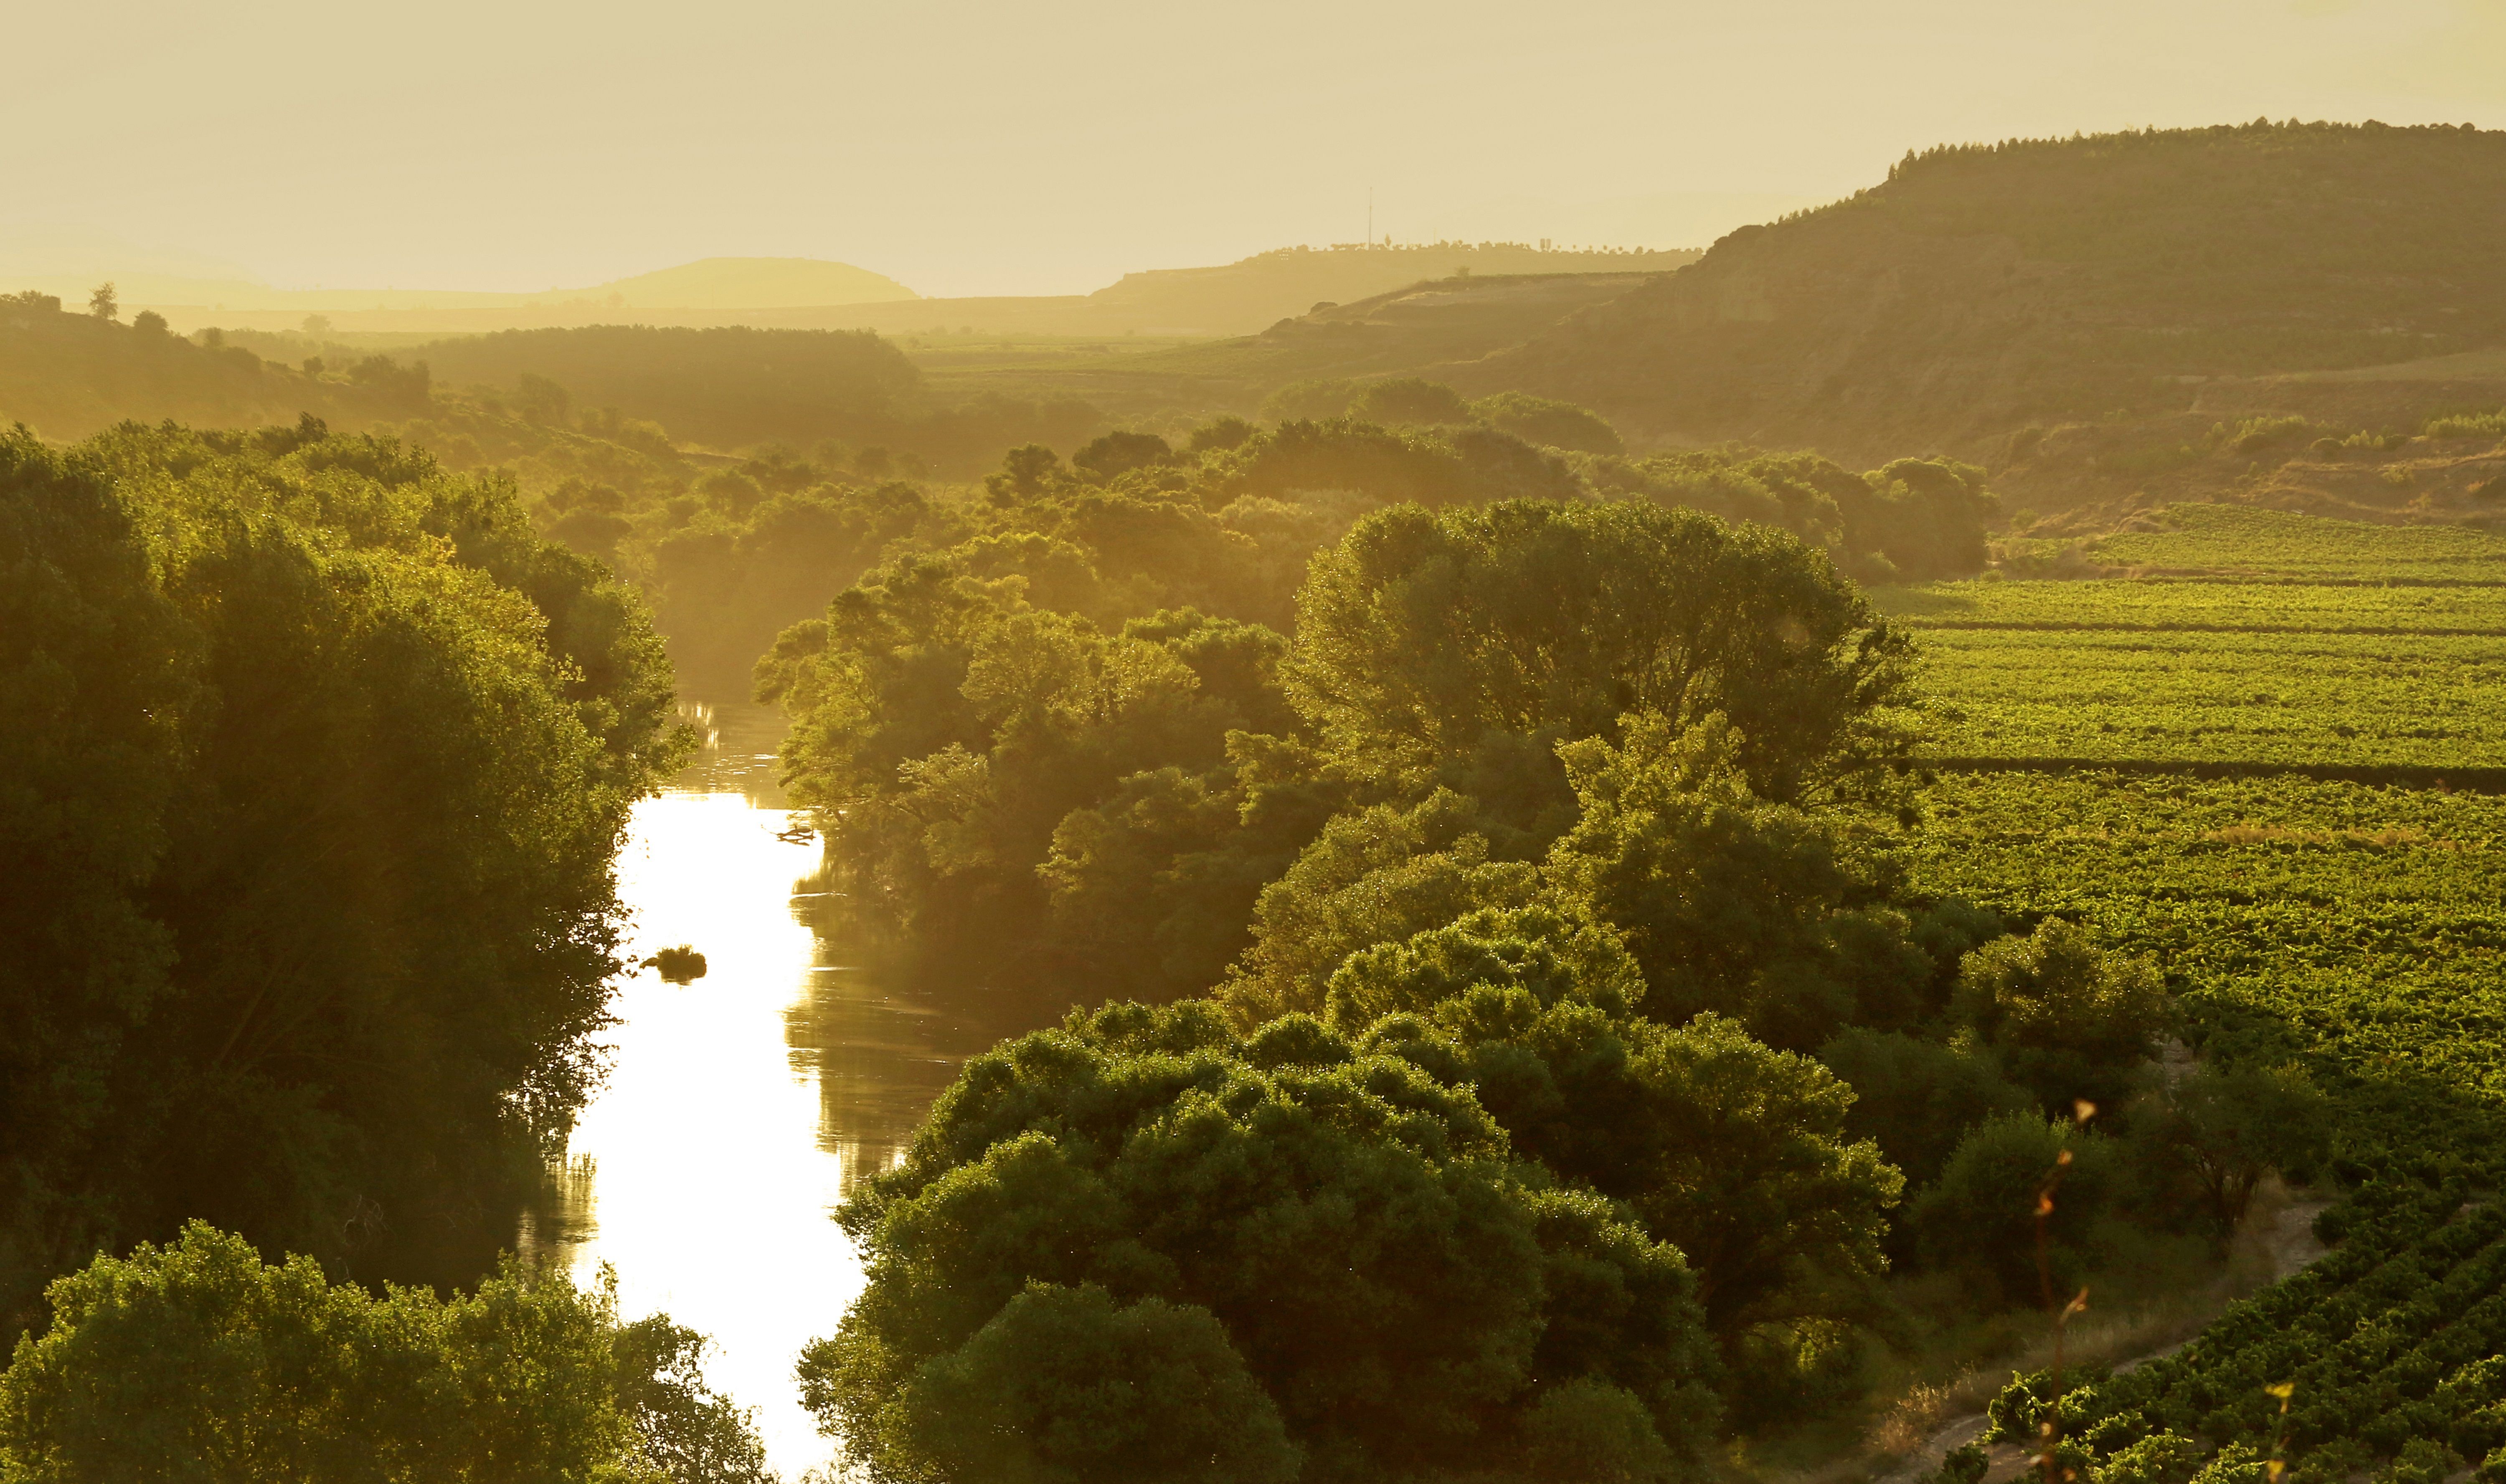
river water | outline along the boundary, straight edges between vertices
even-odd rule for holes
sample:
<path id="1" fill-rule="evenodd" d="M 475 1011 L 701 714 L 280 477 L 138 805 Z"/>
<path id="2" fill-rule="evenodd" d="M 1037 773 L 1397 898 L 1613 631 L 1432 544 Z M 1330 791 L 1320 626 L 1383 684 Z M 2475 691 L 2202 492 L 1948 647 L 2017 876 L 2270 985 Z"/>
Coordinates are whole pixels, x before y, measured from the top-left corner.
<path id="1" fill-rule="evenodd" d="M 687 716 L 710 733 L 706 748 L 667 791 L 636 806 L 618 865 L 620 895 L 633 913 L 630 958 L 685 942 L 706 955 L 707 974 L 681 987 L 645 969 L 624 981 L 613 1003 L 612 1072 L 570 1138 L 561 1207 L 533 1220 L 523 1244 L 569 1262 L 580 1281 L 614 1266 L 626 1315 L 662 1311 L 714 1338 L 707 1379 L 755 1412 L 772 1463 L 788 1479 L 833 1456 L 798 1400 L 793 1365 L 806 1341 L 830 1333 L 862 1286 L 860 1261 L 830 1213 L 857 1179 L 893 1165 L 927 1107 L 968 1056 L 1008 1036 L 1057 1021 L 1060 1008 L 969 985 L 926 985 L 878 967 L 842 927 L 841 900 L 826 892 L 818 844 L 791 833 L 806 817 L 789 812 L 773 775 L 779 720 L 761 706 L 688 706 Z"/>

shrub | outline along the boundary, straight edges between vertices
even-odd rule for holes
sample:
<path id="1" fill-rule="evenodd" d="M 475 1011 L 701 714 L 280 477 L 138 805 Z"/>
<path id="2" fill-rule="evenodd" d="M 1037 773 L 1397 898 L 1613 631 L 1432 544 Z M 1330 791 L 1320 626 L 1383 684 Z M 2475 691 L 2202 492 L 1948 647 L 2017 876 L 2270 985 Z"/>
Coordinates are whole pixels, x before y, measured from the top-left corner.
<path id="1" fill-rule="evenodd" d="M 244 1239 L 195 1221 L 162 1250 L 142 1244 L 126 1258 L 102 1257 L 51 1285 L 52 1327 L 23 1341 L 0 1382 L 0 1474 L 16 1484 L 68 1484 L 103 1478 L 172 1478 L 240 1484 L 282 1478 L 315 1484 L 513 1478 L 576 1481 L 655 1470 L 680 1484 L 761 1484 L 764 1456 L 744 1415 L 705 1389 L 693 1363 L 702 1340 L 659 1319 L 622 1326 L 611 1286 L 580 1290 L 564 1279 L 509 1268 L 469 1294 L 442 1301 L 425 1289 L 390 1289 L 379 1298 L 351 1284 L 332 1285 L 308 1256 L 267 1266 Z"/>
<path id="2" fill-rule="evenodd" d="M 1932 1265 L 1968 1271 L 1990 1280 L 2006 1301 L 2023 1302 L 2038 1296 L 2037 1210 L 2039 1192 L 2058 1168 L 2062 1173 L 2046 1224 L 2047 1252 L 2057 1297 L 2067 1297 L 2093 1256 L 2097 1232 L 2115 1190 L 2114 1162 L 2111 1142 L 2058 1121 L 2050 1122 L 2029 1113 L 2000 1115 L 1975 1128 L 1960 1141 L 1936 1184 L 1914 1201 L 1912 1219 L 1924 1258 Z"/>

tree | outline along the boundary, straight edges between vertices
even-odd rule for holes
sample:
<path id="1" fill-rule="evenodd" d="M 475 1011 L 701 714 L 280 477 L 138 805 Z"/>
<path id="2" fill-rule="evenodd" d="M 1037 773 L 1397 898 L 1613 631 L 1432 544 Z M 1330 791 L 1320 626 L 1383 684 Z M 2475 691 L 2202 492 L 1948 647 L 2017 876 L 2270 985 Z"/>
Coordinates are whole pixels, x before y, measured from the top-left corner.
<path id="1" fill-rule="evenodd" d="M 1933 1265 L 1980 1275 L 2009 1303 L 2028 1303 L 2040 1298 L 2037 1242 L 2038 1193 L 2059 1173 L 2045 1225 L 2056 1298 L 2066 1297 L 2100 1252 L 2099 1229 L 2116 1195 L 2117 1164 L 2112 1141 L 2066 1119 L 2049 1120 L 2032 1112 L 2000 1114 L 1973 1128 L 1960 1142 L 1937 1181 L 1915 1200 L 1909 1218 L 1925 1256 Z"/>
<path id="2" fill-rule="evenodd" d="M 171 1235 L 186 1217 L 202 1216 L 259 1241 L 386 1276 L 447 1281 L 475 1275 L 510 1234 L 504 1217 L 591 1087 L 621 920 L 609 867 L 629 803 L 683 757 L 666 667 L 638 605 L 598 568 L 533 536 L 509 484 L 454 479 L 391 442 L 332 438 L 312 417 L 295 427 L 215 437 L 130 426 L 63 453 L 20 436 L 0 441 L 0 564 L 26 612 L 0 631 L 0 683 L 12 703 L 0 749 L 33 789 L 0 795 L 0 849 L 17 889 L 0 912 L 34 911 L 0 969 L 10 1040 L 0 1053 L 0 1133 L 16 1196 L 0 1225 L 0 1306 L 14 1328 L 42 1280 L 95 1252 Z"/>
<path id="3" fill-rule="evenodd" d="M 1072 467 L 1098 482 L 1106 482 L 1129 471 L 1170 463 L 1174 452 L 1164 439 L 1152 434 L 1118 431 L 1104 434 L 1082 447 L 1072 458 Z"/>
<path id="4" fill-rule="evenodd" d="M 1490 861 L 1486 838 L 1472 830 L 1469 800 L 1443 790 L 1409 810 L 1383 803 L 1334 818 L 1277 879 L 1262 889 L 1254 908 L 1251 944 L 1217 993 L 1239 1022 L 1250 1025 L 1292 1011 L 1320 1012 L 1329 983 L 1349 956 L 1378 943 L 1396 943 L 1484 906 L 1523 904 L 1537 888 L 1537 871 L 1526 864 Z"/>
<path id="5" fill-rule="evenodd" d="M 589 1290 L 513 1267 L 448 1301 L 423 1289 L 391 1289 L 378 1297 L 353 1285 L 335 1285 L 305 1256 L 268 1266 L 243 1239 L 194 1221 L 161 1250 L 142 1243 L 126 1259 L 104 1256 L 51 1285 L 51 1326 L 21 1343 L 0 1381 L 0 1469 L 30 1484 L 64 1484 L 104 1477 L 177 1478 L 241 1484 L 282 1477 L 313 1484 L 396 1484 L 447 1478 L 668 1478 L 676 1484 L 766 1484 L 762 1449 L 745 1415 L 706 1389 L 690 1360 L 700 1340 L 661 1318 L 622 1326 L 612 1281 Z"/>
<path id="6" fill-rule="evenodd" d="M 1595 413 L 1575 405 L 1508 391 L 1469 404 L 1469 414 L 1498 429 L 1543 446 L 1600 454 L 1620 454 L 1624 444 L 1615 430 Z"/>
<path id="7" fill-rule="evenodd" d="M 2111 955 L 2098 947 L 2085 929 L 2060 918 L 2047 918 L 2026 937 L 2006 937 L 1979 948 L 1964 958 L 1952 1007 L 1960 1018 L 2000 1051 L 2008 1076 L 2034 1094 L 2050 1115 L 2066 1115 L 2078 1100 L 2119 1109 L 2169 1020 L 2170 1008 L 2164 983 L 2149 962 Z"/>
<path id="8" fill-rule="evenodd" d="M 1557 890 L 1627 932 L 1650 985 L 1646 1013 L 1673 1024 L 1709 1009 L 1742 1018 L 1765 1039 L 1798 1046 L 1815 1046 L 1853 1013 L 1851 988 L 1821 972 L 1822 933 L 1849 887 L 1829 829 L 1803 811 L 1757 798 L 1738 770 L 1739 738 L 1718 716 L 1680 734 L 1659 714 L 1628 718 L 1618 747 L 1599 737 L 1583 738 L 1559 749 L 1582 812 L 1551 853 L 1547 874 Z"/>
<path id="9" fill-rule="evenodd" d="M 1998 1058 L 1989 1047 L 1972 1042 L 1945 1044 L 1905 1034 L 1855 1027 L 1844 1030 L 1819 1049 L 1819 1059 L 1855 1091 L 1855 1101 L 1845 1126 L 1856 1137 L 1873 1139 L 1886 1158 L 1919 1186 L 1937 1179 L 1968 1130 L 1997 1115 L 2033 1111 L 2037 1100 L 2003 1078 Z"/>
<path id="10" fill-rule="evenodd" d="M 2299 1066 L 2202 1067 L 2132 1108 L 2132 1137 L 2162 1196 L 2189 1209 L 2216 1241 L 2224 1244 L 2240 1224 L 2265 1175 L 2277 1171 L 2295 1174 L 2312 1169 L 2324 1156 L 2332 1129 L 2330 1102 Z"/>
<path id="11" fill-rule="evenodd" d="M 1870 1310 L 1868 1288 L 1884 1268 L 1878 1242 L 1903 1183 L 1869 1142 L 1850 1142 L 1844 1130 L 1852 1091 L 1811 1059 L 1770 1049 L 1713 1014 L 1673 1031 L 1629 1012 L 1644 982 L 1615 932 L 1571 912 L 1541 906 L 1486 912 L 1352 957 L 1331 979 L 1331 1014 L 1344 1026 L 1377 1016 L 1359 1044 L 1412 1061 L 1449 1083 L 1466 1084 L 1508 1134 L 1516 1153 L 1627 1204 L 1653 1236 L 1676 1246 L 1696 1268 L 1708 1326 L 1733 1354 L 1749 1330 L 1805 1320 L 1864 1317 Z"/>
<path id="12" fill-rule="evenodd" d="M 328 317 L 317 313 L 305 316 L 299 327 L 304 335 L 311 336 L 322 336 L 332 333 L 333 326 Z"/>
<path id="13" fill-rule="evenodd" d="M 109 280 L 97 286 L 91 293 L 89 303 L 89 313 L 95 318 L 108 321 L 117 319 L 119 315 L 119 303 L 115 284 Z"/>
<path id="14" fill-rule="evenodd" d="M 1471 419 L 1471 408 L 1450 386 L 1414 377 L 1383 379 L 1365 383 L 1349 406 L 1348 415 L 1366 421 L 1386 424 L 1461 424 Z"/>
<path id="15" fill-rule="evenodd" d="M 1260 411 L 1265 419 L 1276 423 L 1327 420 L 1345 416 L 1357 390 L 1356 383 L 1339 378 L 1291 382 L 1276 389 L 1267 397 Z"/>
<path id="16" fill-rule="evenodd" d="M 930 1460 L 947 1476 L 1027 1484 L 1065 1480 L 1169 1480 L 1193 1484 L 1288 1484 L 1299 1474 L 1299 1451 L 1288 1442 L 1276 1407 L 1252 1378 L 1221 1325 L 1205 1310 L 1150 1297 L 1121 1306 L 1099 1286 L 1029 1285 L 958 1350 L 916 1370 L 890 1407 L 898 1453 Z"/>
<path id="17" fill-rule="evenodd" d="M 1503 1137 L 1470 1096 L 1395 1058 L 1363 1055 L 1309 1016 L 1281 1020 L 1239 1040 L 1206 1005 L 1158 1010 L 1119 1004 L 970 1061 L 895 1172 L 873 1179 L 840 1213 L 869 1259 L 869 1288 L 834 1335 L 804 1355 L 805 1399 L 877 1478 L 921 1478 L 952 1431 L 910 1423 L 915 1396 L 929 1417 L 1001 1417 L 1013 1451 L 1090 1378 L 1076 1368 L 1017 1384 L 1001 1358 L 1044 1329 L 1080 1325 L 1101 1336 L 1131 1311 L 1130 1343 L 1199 1358 L 1161 1386 L 1230 1393 L 1231 1350 L 1307 1462 L 1303 1478 L 1340 1481 L 1522 1455 L 1524 1416 L 1548 1388 L 1591 1375 L 1639 1396 L 1656 1439 L 1692 1459 L 1713 1416 L 1686 1265 L 1596 1199 L 1527 1181 L 1505 1165 Z M 1107 1392 L 1084 1433 L 1117 1449 L 1159 1447 L 1146 1416 L 1160 1390 Z M 1009 1311 L 1039 1283 L 1108 1297 L 1030 1299 L 1017 1318 Z M 1225 1408 L 1248 1427 L 1262 1462 L 1260 1410 L 1247 1399 Z M 1108 1358 L 1115 1375 L 1146 1362 Z"/>
<path id="18" fill-rule="evenodd" d="M 154 310 L 142 310 L 132 318 L 131 328 L 140 335 L 153 338 L 166 337 L 168 332 L 167 320 Z"/>
<path id="19" fill-rule="evenodd" d="M 1497 730 L 1562 741 L 1606 733 L 1629 711 L 1655 710 L 1675 729 L 1721 711 L 1737 733 L 1739 764 L 1756 794 L 1780 802 L 1844 779 L 1906 745 L 1884 717 L 1907 687 L 1909 647 L 1816 552 L 1774 531 L 1729 527 L 1702 514 L 1633 504 L 1573 505 L 1513 500 L 1475 510 L 1390 509 L 1367 517 L 1336 548 L 1317 554 L 1299 603 L 1297 652 L 1283 671 L 1291 698 L 1336 750 L 1386 772 L 1422 769 Z"/>

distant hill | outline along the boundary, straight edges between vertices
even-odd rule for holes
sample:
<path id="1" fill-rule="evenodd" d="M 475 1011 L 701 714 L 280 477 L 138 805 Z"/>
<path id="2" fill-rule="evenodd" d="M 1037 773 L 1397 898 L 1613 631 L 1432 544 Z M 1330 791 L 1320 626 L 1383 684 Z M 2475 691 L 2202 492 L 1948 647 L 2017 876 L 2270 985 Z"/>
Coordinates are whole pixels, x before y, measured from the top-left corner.
<path id="1" fill-rule="evenodd" d="M 181 303 L 125 293 L 125 304 L 157 308 L 184 332 L 208 324 L 269 331 L 293 330 L 306 313 L 323 313 L 338 333 L 450 335 L 622 323 L 705 328 L 739 325 L 763 329 L 869 329 L 892 335 L 971 329 L 1001 335 L 1104 336 L 1129 335 L 1219 337 L 1251 334 L 1326 301 L 1344 303 L 1456 275 L 1663 272 L 1697 260 L 1696 250 L 1563 250 L 1501 243 L 1443 243 L 1430 245 L 1280 249 L 1220 266 L 1137 271 L 1092 295 L 921 300 L 903 285 L 865 270 L 812 260 L 715 259 L 606 284 L 532 295 L 462 295 L 432 291 L 325 291 L 298 294 L 230 284 L 202 285 Z M 83 302 L 87 282 L 0 285 L 0 290 L 34 286 Z M 151 294 L 167 293 L 166 283 L 151 281 Z"/>
<path id="2" fill-rule="evenodd" d="M 126 326 L 13 298 L 0 299 L 0 427 L 20 420 L 48 439 L 79 440 L 125 420 L 154 422 L 169 418 L 204 426 L 293 424 L 302 413 L 353 420 L 399 415 L 427 402 L 426 380 L 412 371 L 381 363 L 326 376 L 268 361 L 241 347 L 201 345 L 162 332 Z"/>
<path id="3" fill-rule="evenodd" d="M 865 333 L 612 326 L 506 332 L 436 342 L 394 354 L 405 366 L 425 362 L 439 381 L 516 389 L 525 374 L 553 381 L 580 407 L 611 407 L 626 417 L 659 421 L 676 436 L 728 446 L 770 439 L 880 438 L 894 419 L 923 406 L 920 372 L 893 343 Z"/>
<path id="4" fill-rule="evenodd" d="M 1457 276 L 1416 283 L 1277 321 L 1256 335 L 1100 359 L 1030 376 L 1022 388 L 1031 395 L 1054 392 L 1084 397 L 1116 412 L 1164 407 L 1251 412 L 1271 391 L 1293 381 L 1410 375 L 1444 377 L 1453 369 L 1531 340 L 1578 311 L 1608 303 L 1656 280 L 1656 272 Z M 935 373 L 935 384 L 955 384 L 956 378 Z"/>
<path id="5" fill-rule="evenodd" d="M 154 309 L 180 334 L 207 326 L 266 330 L 295 329 L 305 315 L 321 314 L 340 329 L 384 333 L 457 333 L 618 320 L 626 314 L 675 324 L 686 318 L 712 324 L 759 310 L 803 311 L 853 303 L 914 300 L 914 291 L 881 274 L 841 263 L 792 258 L 714 258 L 587 287 L 527 293 L 389 288 L 286 290 L 240 278 L 197 278 L 158 271 L 120 272 L 108 258 L 89 272 L 12 274 L 0 269 L 0 293 L 35 290 L 82 306 L 95 283 L 114 280 L 125 310 Z"/>
<path id="6" fill-rule="evenodd" d="M 1450 376 L 1467 391 L 1522 390 L 1590 405 L 1631 433 L 1697 444 L 1735 439 L 1867 458 L 1920 445 L 1975 449 L 2023 427 L 2194 411 L 2215 382 L 2416 362 L 2506 346 L 2506 134 L 2462 128 L 2268 124 L 1941 149 L 1906 159 L 1882 184 L 1830 206 L 1727 235 L 1694 266 L 1575 314 L 1545 335 Z M 2311 387 L 2318 414 L 2337 423 L 2336 404 L 2391 402 L 2361 378 Z M 2246 391 L 2225 400 L 2248 414 L 2275 399 Z"/>
<path id="7" fill-rule="evenodd" d="M 844 264 L 797 258 L 711 258 L 665 269 L 604 283 L 569 296 L 604 300 L 614 295 L 629 305 L 713 309 L 815 306 L 914 300 L 921 296 L 884 275 Z"/>
<path id="8" fill-rule="evenodd" d="M 1219 267 L 1158 270 L 1132 273 L 1088 299 L 1097 313 L 1144 321 L 1140 333 L 1241 335 L 1315 309 L 1318 304 L 1370 299 L 1430 280 L 1495 275 L 1620 274 L 1669 271 L 1699 259 L 1695 250 L 1581 252 L 1501 243 L 1448 243 L 1419 246 L 1273 251 Z"/>

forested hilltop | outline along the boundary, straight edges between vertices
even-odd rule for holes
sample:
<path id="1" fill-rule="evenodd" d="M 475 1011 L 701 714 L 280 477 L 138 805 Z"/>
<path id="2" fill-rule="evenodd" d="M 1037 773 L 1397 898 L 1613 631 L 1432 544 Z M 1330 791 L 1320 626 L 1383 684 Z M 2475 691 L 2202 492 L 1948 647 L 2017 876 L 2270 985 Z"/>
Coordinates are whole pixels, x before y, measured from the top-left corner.
<path id="1" fill-rule="evenodd" d="M 1735 438 L 1848 451 L 1959 441 L 2064 419 L 2186 409 L 2205 379 L 2409 362 L 2506 343 L 2506 134 L 2452 127 L 2260 124 L 1941 148 L 1909 157 L 1884 182 L 1833 205 L 1726 236 L 1700 262 L 1475 369 L 1469 388 L 1525 390 L 1584 403 L 1634 429 L 1703 442 Z"/>

